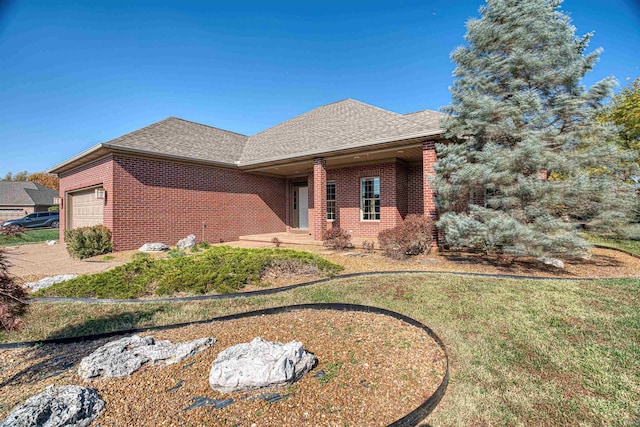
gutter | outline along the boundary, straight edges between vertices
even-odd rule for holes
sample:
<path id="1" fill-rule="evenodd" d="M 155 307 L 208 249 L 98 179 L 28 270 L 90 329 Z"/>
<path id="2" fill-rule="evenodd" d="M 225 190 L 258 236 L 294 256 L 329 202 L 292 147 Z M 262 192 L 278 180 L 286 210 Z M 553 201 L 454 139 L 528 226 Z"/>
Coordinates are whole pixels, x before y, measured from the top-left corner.
<path id="1" fill-rule="evenodd" d="M 295 161 L 304 160 L 305 157 L 311 157 L 311 158 L 320 156 L 325 157 L 335 155 L 351 149 L 375 147 L 376 145 L 380 145 L 392 142 L 398 142 L 411 139 L 436 136 L 442 135 L 444 133 L 441 129 L 433 131 L 406 135 L 398 137 L 392 137 L 369 141 L 362 143 L 349 144 L 329 151 L 313 150 L 305 151 L 300 153 L 296 153 L 292 156 L 277 156 L 270 158 L 245 162 L 241 161 L 238 164 L 241 168 L 246 167 L 263 165 L 268 163 L 282 161 Z"/>

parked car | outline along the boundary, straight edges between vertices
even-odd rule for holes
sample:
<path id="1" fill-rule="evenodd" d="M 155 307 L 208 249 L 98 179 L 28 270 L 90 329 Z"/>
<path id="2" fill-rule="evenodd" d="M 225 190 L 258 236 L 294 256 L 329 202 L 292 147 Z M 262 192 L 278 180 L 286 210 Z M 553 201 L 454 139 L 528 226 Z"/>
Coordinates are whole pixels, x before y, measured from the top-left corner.
<path id="1" fill-rule="evenodd" d="M 59 212 L 55 211 L 51 211 L 49 212 L 38 212 L 29 214 L 24 217 L 19 219 L 6 221 L 1 224 L 3 226 L 17 226 L 25 228 L 46 227 L 59 228 Z"/>

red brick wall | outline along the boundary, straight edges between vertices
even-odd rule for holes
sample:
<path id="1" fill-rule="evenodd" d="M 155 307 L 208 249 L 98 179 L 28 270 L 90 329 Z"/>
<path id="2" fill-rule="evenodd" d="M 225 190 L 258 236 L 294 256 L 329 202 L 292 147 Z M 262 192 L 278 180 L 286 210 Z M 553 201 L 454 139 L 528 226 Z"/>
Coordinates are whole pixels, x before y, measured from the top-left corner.
<path id="1" fill-rule="evenodd" d="M 314 207 L 313 214 L 309 216 L 309 224 L 313 223 L 313 226 L 310 227 L 313 234 L 314 240 L 322 240 L 324 231 L 321 226 L 326 226 L 327 211 L 326 210 L 326 185 L 327 179 L 326 162 L 323 158 L 314 159 L 313 178 L 312 182 L 314 187 L 313 192 L 313 200 L 312 204 Z"/>
<path id="2" fill-rule="evenodd" d="M 64 237 L 64 231 L 66 227 L 66 205 L 67 201 L 65 196 L 68 192 L 98 185 L 102 185 L 106 192 L 103 219 L 103 224 L 113 231 L 113 158 L 110 156 L 88 163 L 71 171 L 60 174 L 60 181 L 59 194 L 63 201 L 60 211 L 60 240 L 63 241 Z"/>
<path id="3" fill-rule="evenodd" d="M 336 221 L 327 223 L 327 228 L 339 227 L 351 232 L 353 236 L 358 237 L 377 238 L 378 231 L 396 226 L 402 219 L 402 212 L 407 212 L 407 191 L 401 191 L 402 194 L 398 197 L 398 175 L 400 183 L 406 182 L 407 176 L 403 166 L 393 162 L 327 170 L 327 180 L 336 182 Z M 360 179 L 366 177 L 376 177 L 380 177 L 381 191 L 381 221 L 360 221 Z M 314 200 L 313 191 L 313 173 L 308 176 L 309 184 L 309 232 L 313 234 Z M 405 205 L 398 208 L 397 203 Z M 401 170 L 397 174 L 397 169 Z"/>
<path id="4" fill-rule="evenodd" d="M 407 214 L 416 214 L 423 215 L 423 189 L 422 168 L 422 164 L 417 165 L 411 165 L 407 167 L 407 178 L 408 208 Z"/>
<path id="5" fill-rule="evenodd" d="M 397 163 L 396 170 L 396 203 L 400 217 L 398 220 L 399 221 L 403 220 L 406 216 L 408 212 L 408 175 L 407 166 L 402 163 Z"/>
<path id="6" fill-rule="evenodd" d="M 161 242 L 172 245 L 189 234 L 196 234 L 198 241 L 215 242 L 237 240 L 240 235 L 285 231 L 286 207 L 286 179 L 249 174 L 227 169 L 171 161 L 116 155 L 114 159 L 114 186 L 116 190 L 113 200 L 114 214 L 112 228 L 115 250 L 135 249 L 146 242 Z M 203 221 L 206 225 L 203 240 Z"/>

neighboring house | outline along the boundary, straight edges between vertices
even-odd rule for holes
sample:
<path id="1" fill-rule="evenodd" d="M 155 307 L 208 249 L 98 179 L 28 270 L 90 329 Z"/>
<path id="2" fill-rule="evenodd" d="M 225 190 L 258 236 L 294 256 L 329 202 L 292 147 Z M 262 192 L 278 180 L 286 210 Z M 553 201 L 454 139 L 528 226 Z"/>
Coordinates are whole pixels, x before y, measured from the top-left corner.
<path id="1" fill-rule="evenodd" d="M 58 196 L 58 191 L 51 189 L 40 184 L 28 181 L 0 181 L 0 222 L 14 219 L 18 219 L 30 213 L 43 211 L 47 211 L 49 207 L 54 206 L 54 198 Z"/>
<path id="2" fill-rule="evenodd" d="M 160 241 L 171 244 L 191 233 L 208 242 L 236 240 L 242 235 L 300 230 L 306 230 L 318 241 L 328 227 L 342 227 L 358 237 L 375 238 L 381 230 L 395 226 L 411 213 L 435 216 L 434 194 L 427 180 L 436 159 L 435 143 L 444 136 L 439 124 L 443 114 L 428 110 L 402 115 L 350 99 L 320 107 L 251 136 L 247 136 L 171 117 L 105 143 L 101 143 L 49 170 L 60 177 L 60 194 L 62 198 L 60 230 L 62 238 L 65 229 L 101 223 L 111 229 L 115 251 L 135 248 L 146 242 Z"/>

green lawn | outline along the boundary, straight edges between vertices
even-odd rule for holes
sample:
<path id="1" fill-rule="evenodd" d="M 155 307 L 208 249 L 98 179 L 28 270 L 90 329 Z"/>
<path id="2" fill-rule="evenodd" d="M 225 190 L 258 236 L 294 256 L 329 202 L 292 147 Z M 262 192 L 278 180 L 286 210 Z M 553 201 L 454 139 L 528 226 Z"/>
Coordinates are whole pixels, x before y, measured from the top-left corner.
<path id="1" fill-rule="evenodd" d="M 611 239 L 593 235 L 585 234 L 584 236 L 590 243 L 604 246 L 623 250 L 640 256 L 640 240 Z"/>
<path id="2" fill-rule="evenodd" d="M 241 312 L 267 307 L 314 302 L 341 302 L 373 305 L 406 314 L 432 327 L 448 346 L 451 359 L 451 382 L 444 399 L 427 421 L 434 426 L 499 425 L 634 425 L 640 418 L 640 287 L 639 280 L 627 279 L 588 281 L 545 281 L 474 278 L 443 274 L 435 275 L 420 274 L 339 279 L 270 296 L 195 303 L 134 304 L 33 304 L 24 329 L 16 335 L 0 334 L 0 340 L 11 341 L 67 336 L 204 319 L 225 314 Z"/>
<path id="3" fill-rule="evenodd" d="M 50 240 L 59 240 L 59 229 L 36 229 L 27 231 L 18 236 L 0 236 L 0 246 L 20 245 L 22 244 L 44 242 Z"/>

